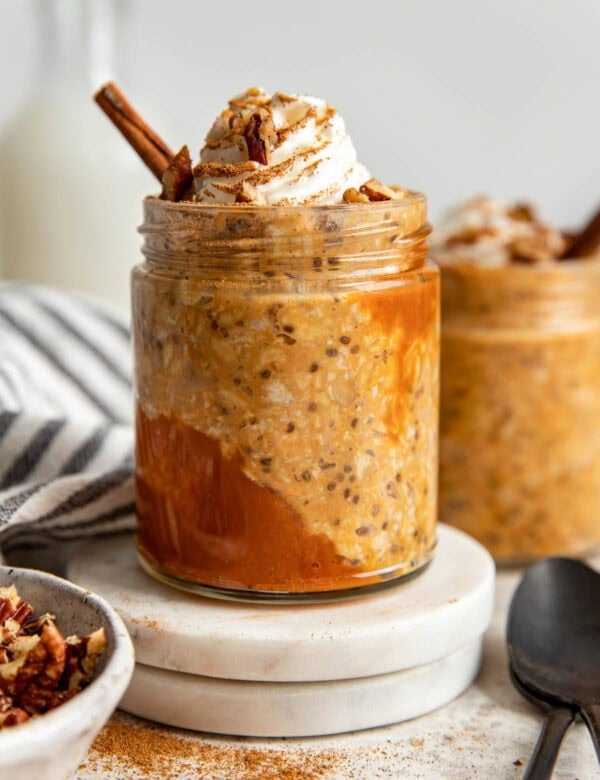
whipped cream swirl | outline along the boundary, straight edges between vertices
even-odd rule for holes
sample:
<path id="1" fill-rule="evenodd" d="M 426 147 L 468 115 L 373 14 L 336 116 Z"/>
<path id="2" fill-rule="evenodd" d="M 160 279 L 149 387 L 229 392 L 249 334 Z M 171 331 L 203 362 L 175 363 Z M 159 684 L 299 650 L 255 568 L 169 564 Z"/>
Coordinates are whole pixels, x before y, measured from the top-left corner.
<path id="1" fill-rule="evenodd" d="M 240 202 L 276 205 L 329 204 L 341 203 L 344 191 L 350 188 L 358 188 L 371 177 L 366 168 L 358 162 L 356 152 L 341 116 L 325 100 L 303 95 L 287 95 L 278 92 L 271 96 L 261 89 L 253 88 L 229 101 L 229 107 L 218 116 L 208 134 L 200 155 L 200 162 L 194 169 L 195 199 L 202 202 Z"/>
<path id="2" fill-rule="evenodd" d="M 434 232 L 431 241 L 432 253 L 436 261 L 443 265 L 448 265 L 467 262 L 484 267 L 501 267 L 513 262 L 531 264 L 552 261 L 561 255 L 565 247 L 565 241 L 560 232 L 539 220 L 532 206 L 526 203 L 509 204 L 487 196 L 476 196 L 452 210 Z"/>

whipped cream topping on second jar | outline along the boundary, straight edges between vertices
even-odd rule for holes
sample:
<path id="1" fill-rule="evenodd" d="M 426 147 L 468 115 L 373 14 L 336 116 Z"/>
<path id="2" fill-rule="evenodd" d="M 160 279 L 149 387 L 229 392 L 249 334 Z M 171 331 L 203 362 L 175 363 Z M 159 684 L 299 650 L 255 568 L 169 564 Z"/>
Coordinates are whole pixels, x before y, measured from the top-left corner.
<path id="1" fill-rule="evenodd" d="M 304 95 L 288 95 L 278 92 L 271 96 L 261 89 L 253 88 L 229 101 L 229 107 L 218 116 L 210 130 L 200 154 L 200 163 L 194 168 L 195 200 L 203 202 L 240 202 L 275 205 L 330 204 L 341 203 L 346 190 L 361 187 L 370 177 L 367 169 L 357 161 L 356 152 L 341 115 L 324 100 Z"/>
<path id="2" fill-rule="evenodd" d="M 435 230 L 431 239 L 432 253 L 436 262 L 445 265 L 468 262 L 482 267 L 500 267 L 513 263 L 531 264 L 554 261 L 561 255 L 567 244 L 558 230 L 540 221 L 531 205 L 524 203 L 509 204 L 488 196 L 481 195 L 474 197 L 453 209 Z"/>

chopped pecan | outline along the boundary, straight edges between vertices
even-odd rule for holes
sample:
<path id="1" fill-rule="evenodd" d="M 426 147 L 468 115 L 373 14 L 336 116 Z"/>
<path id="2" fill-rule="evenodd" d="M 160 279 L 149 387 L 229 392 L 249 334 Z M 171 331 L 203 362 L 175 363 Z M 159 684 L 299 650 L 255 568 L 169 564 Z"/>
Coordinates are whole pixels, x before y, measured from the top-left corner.
<path id="1" fill-rule="evenodd" d="M 355 188 L 349 188 L 344 191 L 343 196 L 343 201 L 347 203 L 365 203 L 370 202 L 369 197 L 365 194 L 360 192 Z"/>
<path id="2" fill-rule="evenodd" d="M 101 628 L 87 636 L 82 637 L 72 636 L 66 639 L 66 661 L 63 676 L 61 682 L 61 688 L 70 691 L 77 691 L 93 677 L 97 662 L 106 645 L 105 629 Z"/>
<path id="3" fill-rule="evenodd" d="M 527 236 L 519 237 L 512 241 L 508 248 L 510 252 L 513 262 L 529 264 L 533 264 L 547 260 L 552 257 L 544 237 L 540 236 Z"/>
<path id="4" fill-rule="evenodd" d="M 266 202 L 263 196 L 252 186 L 246 182 L 242 182 L 236 194 L 235 199 L 235 203 L 259 204 L 263 204 Z"/>
<path id="5" fill-rule="evenodd" d="M 3 725 L 14 725 L 29 719 L 29 714 L 19 707 L 16 707 L 13 698 L 5 695 L 0 695 L 0 727 Z"/>
<path id="6" fill-rule="evenodd" d="M 31 714 L 42 712 L 48 709 L 65 668 L 66 656 L 66 643 L 61 633 L 52 622 L 43 626 L 40 644 L 45 652 L 42 668 L 28 683 L 19 695 L 19 703 L 21 707 Z"/>
<path id="7" fill-rule="evenodd" d="M 188 147 L 184 145 L 171 160 L 167 168 L 162 175 L 162 179 L 163 189 L 161 195 L 162 199 L 171 201 L 190 200 L 192 196 L 193 177 L 191 160 Z"/>
<path id="8" fill-rule="evenodd" d="M 508 211 L 509 218 L 521 221 L 534 222 L 536 217 L 532 206 L 526 203 L 515 203 Z"/>
<path id="9" fill-rule="evenodd" d="M 0 665 L 0 688 L 6 696 L 19 698 L 19 705 L 31 713 L 43 711 L 48 692 L 56 688 L 64 671 L 66 655 L 65 641 L 60 632 L 53 623 L 44 624 L 40 635 L 18 637 L 8 648 L 12 660 Z"/>
<path id="10" fill-rule="evenodd" d="M 45 625 L 52 623 L 56 620 L 56 616 L 51 613 L 46 613 L 34 619 L 32 619 L 26 622 L 23 627 L 26 634 L 30 635 L 40 633 Z"/>
<path id="11" fill-rule="evenodd" d="M 15 588 L 0 589 L 0 610 L 4 618 L 2 640 L 0 647 L 0 728 L 24 722 L 31 716 L 46 712 L 68 700 L 78 693 L 93 677 L 98 659 L 106 644 L 104 629 L 99 629 L 88 636 L 81 637 L 73 636 L 66 640 L 55 624 L 53 615 L 46 614 L 34 619 L 29 619 L 33 612 L 32 608 L 20 599 Z"/>
<path id="12" fill-rule="evenodd" d="M 370 201 L 378 201 L 391 200 L 397 198 L 397 194 L 391 188 L 372 178 L 363 184 L 359 189 L 359 191 L 367 196 Z"/>
<path id="13" fill-rule="evenodd" d="M 29 681 L 42 670 L 46 653 L 41 643 L 41 636 L 19 636 L 7 646 L 9 661 L 0 665 L 0 691 L 9 696 L 16 696 L 25 688 Z"/>
<path id="14" fill-rule="evenodd" d="M 15 585 L 5 587 L 0 587 L 0 637 L 4 645 L 9 643 L 23 632 L 23 626 L 33 613 L 33 608 L 19 597 Z"/>
<path id="15" fill-rule="evenodd" d="M 9 711 L 14 705 L 13 698 L 4 694 L 0 694 L 0 713 L 5 713 Z"/>
<path id="16" fill-rule="evenodd" d="M 4 712 L 0 712 L 0 727 L 17 725 L 26 722 L 31 717 L 26 711 L 18 707 L 12 706 Z"/>
<path id="17" fill-rule="evenodd" d="M 269 165 L 271 150 L 277 136 L 271 114 L 265 109 L 261 109 L 252 114 L 246 126 L 244 133 L 248 151 L 249 160 L 257 162 L 263 165 Z"/>
<path id="18" fill-rule="evenodd" d="M 349 188 L 344 191 L 343 196 L 343 201 L 347 203 L 364 203 L 398 199 L 406 196 L 409 192 L 396 185 L 388 186 L 373 178 L 363 184 L 358 191 L 356 188 Z"/>

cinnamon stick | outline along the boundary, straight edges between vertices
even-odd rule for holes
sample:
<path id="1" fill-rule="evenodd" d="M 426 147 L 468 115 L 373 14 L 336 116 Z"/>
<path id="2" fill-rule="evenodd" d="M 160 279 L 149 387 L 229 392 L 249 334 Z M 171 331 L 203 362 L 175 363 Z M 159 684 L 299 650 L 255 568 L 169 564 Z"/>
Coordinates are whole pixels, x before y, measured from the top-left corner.
<path id="1" fill-rule="evenodd" d="M 173 153 L 165 143 L 137 113 L 123 94 L 113 82 L 108 82 L 101 87 L 94 96 L 95 101 L 117 128 L 146 165 L 161 183 L 164 174 L 173 158 Z"/>
<path id="2" fill-rule="evenodd" d="M 574 239 L 562 255 L 560 259 L 570 259 L 590 256 L 596 252 L 600 246 L 600 210 L 598 210 L 592 219 L 584 229 Z"/>

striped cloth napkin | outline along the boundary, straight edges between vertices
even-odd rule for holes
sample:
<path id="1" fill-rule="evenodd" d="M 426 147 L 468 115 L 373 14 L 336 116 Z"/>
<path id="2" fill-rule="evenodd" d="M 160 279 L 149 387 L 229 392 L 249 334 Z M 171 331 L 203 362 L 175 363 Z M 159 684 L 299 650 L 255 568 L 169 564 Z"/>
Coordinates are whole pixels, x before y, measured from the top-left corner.
<path id="1" fill-rule="evenodd" d="M 63 540 L 133 529 L 133 445 L 129 331 L 125 318 L 106 307 L 69 293 L 38 286 L 9 285 L 0 287 L 0 547 L 4 553 L 17 546 L 43 546 Z"/>

